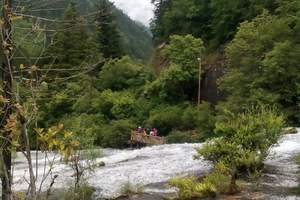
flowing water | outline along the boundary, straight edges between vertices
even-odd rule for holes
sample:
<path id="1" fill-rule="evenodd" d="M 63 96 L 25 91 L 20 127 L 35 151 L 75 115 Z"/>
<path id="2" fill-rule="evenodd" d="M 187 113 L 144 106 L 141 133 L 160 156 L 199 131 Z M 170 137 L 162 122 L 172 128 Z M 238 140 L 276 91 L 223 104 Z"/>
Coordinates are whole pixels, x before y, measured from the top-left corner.
<path id="1" fill-rule="evenodd" d="M 174 192 L 174 188 L 168 188 L 165 184 L 170 178 L 179 176 L 207 174 L 211 169 L 211 163 L 202 159 L 194 161 L 193 157 L 196 153 L 195 148 L 201 148 L 202 144 L 172 144 L 168 145 L 156 146 L 133 150 L 121 150 L 105 149 L 100 157 L 95 160 L 99 163 L 103 161 L 106 165 L 103 167 L 97 167 L 93 173 L 87 175 L 86 180 L 90 185 L 97 189 L 94 195 L 95 199 L 118 197 L 122 192 L 122 188 L 125 184 L 130 183 L 136 187 L 143 186 L 145 192 L 149 194 L 161 194 Z M 270 155 L 266 161 L 266 171 L 264 175 L 263 182 L 265 197 L 264 199 L 297 199 L 296 196 L 290 195 L 286 192 L 288 187 L 294 187 L 298 185 L 298 167 L 293 161 L 293 157 L 300 152 L 300 131 L 298 134 L 286 135 L 280 140 L 278 145 L 274 146 L 270 151 Z M 53 187 L 56 189 L 66 188 L 70 186 L 74 180 L 72 168 L 60 161 L 60 157 L 52 152 L 47 158 L 54 161 L 52 176 L 58 175 Z M 22 190 L 26 191 L 28 185 L 26 181 L 28 178 L 27 166 L 26 161 L 21 154 L 17 154 L 13 171 L 14 175 L 14 190 Z M 35 161 L 36 157 L 39 165 L 38 170 L 39 174 L 37 182 L 41 182 L 44 169 L 43 165 L 44 161 L 44 155 L 40 152 L 37 157 L 33 156 Z M 51 177 L 45 180 L 43 190 L 46 190 L 51 182 Z"/>

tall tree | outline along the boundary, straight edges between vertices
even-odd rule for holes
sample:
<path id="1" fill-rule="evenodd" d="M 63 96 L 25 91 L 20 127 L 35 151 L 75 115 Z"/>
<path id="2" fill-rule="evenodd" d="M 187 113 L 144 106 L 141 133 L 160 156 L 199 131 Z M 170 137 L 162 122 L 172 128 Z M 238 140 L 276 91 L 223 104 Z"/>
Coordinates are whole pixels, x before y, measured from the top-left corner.
<path id="1" fill-rule="evenodd" d="M 3 94 L 2 98 L 7 99 L 3 102 L 3 113 L 1 121 L 0 157 L 1 167 L 3 169 L 0 169 L 2 171 L 1 175 L 2 189 L 2 200 L 9 200 L 12 198 L 11 183 L 11 134 L 9 131 L 5 130 L 5 126 L 11 115 L 13 110 L 13 88 L 13 76 L 12 53 L 13 48 L 12 39 L 12 29 L 11 25 L 12 7 L 12 0 L 3 0 L 3 13 L 2 36 L 2 51 L 3 59 L 2 68 Z"/>
<path id="2" fill-rule="evenodd" d="M 227 72 L 220 82 L 221 87 L 227 92 L 228 96 L 226 103 L 224 104 L 226 109 L 237 111 L 241 111 L 251 105 L 263 104 L 274 105 L 278 107 L 288 116 L 290 121 L 295 122 L 299 116 L 298 111 L 299 100 L 300 64 L 300 42 L 297 36 L 298 32 L 295 25 L 297 22 L 296 18 L 291 17 L 287 14 L 279 17 L 265 13 L 250 22 L 246 22 L 242 23 L 237 34 L 232 42 L 228 47 L 226 51 L 228 62 Z"/>
<path id="3" fill-rule="evenodd" d="M 170 43 L 163 48 L 162 52 L 166 57 L 169 61 L 169 65 L 163 70 L 161 72 L 158 78 L 146 87 L 146 93 L 152 96 L 160 97 L 158 98 L 166 102 L 176 103 L 188 100 L 194 99 L 197 93 L 198 83 L 198 76 L 199 72 L 198 67 L 198 59 L 204 51 L 204 47 L 203 42 L 200 38 L 196 38 L 191 35 L 179 36 L 181 35 L 174 35 L 170 37 Z"/>
<path id="4" fill-rule="evenodd" d="M 85 27 L 85 21 L 79 15 L 75 3 L 71 2 L 65 12 L 62 26 L 60 27 L 58 32 L 54 37 L 53 41 L 46 53 L 46 55 L 52 58 L 47 60 L 43 67 L 49 70 L 46 79 L 48 86 L 47 90 L 43 95 L 51 100 L 43 103 L 42 111 L 43 111 L 45 119 L 42 121 L 51 123 L 58 121 L 63 115 L 69 113 L 76 99 L 74 97 L 78 96 L 84 89 L 88 88 L 87 84 L 85 88 L 80 85 L 93 82 L 92 72 L 99 71 L 97 63 L 100 62 L 101 57 L 97 50 L 95 43 L 89 36 Z"/>
<path id="5" fill-rule="evenodd" d="M 104 58 L 117 58 L 121 57 L 122 53 L 121 47 L 120 44 L 120 35 L 119 31 L 117 27 L 116 20 L 113 11 L 113 4 L 106 0 L 99 0 L 98 4 L 97 5 L 98 14 L 97 14 L 95 19 L 97 31 L 97 41 L 99 46 L 99 50 L 103 55 Z"/>
<path id="6" fill-rule="evenodd" d="M 151 25 L 155 40 L 160 42 L 166 40 L 170 35 L 177 34 L 191 34 L 196 37 L 201 37 L 205 42 L 209 42 L 213 49 L 231 40 L 237 30 L 238 25 L 245 20 L 251 20 L 262 12 L 263 8 L 273 12 L 278 4 L 275 1 L 269 0 L 259 0 L 255 1 L 249 0 L 178 0 L 152 0 L 155 6 L 155 14 L 154 19 Z"/>
<path id="7" fill-rule="evenodd" d="M 54 37 L 52 43 L 48 48 L 46 54 L 52 58 L 46 62 L 51 63 L 52 68 L 62 68 L 61 73 L 55 72 L 55 75 L 59 77 L 59 73 L 62 76 L 67 76 L 73 74 L 75 70 L 80 70 L 85 67 L 89 63 L 93 63 L 100 57 L 96 50 L 96 46 L 94 42 L 88 34 L 85 24 L 87 23 L 84 18 L 80 17 L 79 13 L 74 2 L 71 2 L 67 8 L 65 12 L 63 20 L 63 24 L 59 27 L 58 31 Z M 74 71 L 66 72 L 67 70 L 62 69 L 74 69 Z"/>

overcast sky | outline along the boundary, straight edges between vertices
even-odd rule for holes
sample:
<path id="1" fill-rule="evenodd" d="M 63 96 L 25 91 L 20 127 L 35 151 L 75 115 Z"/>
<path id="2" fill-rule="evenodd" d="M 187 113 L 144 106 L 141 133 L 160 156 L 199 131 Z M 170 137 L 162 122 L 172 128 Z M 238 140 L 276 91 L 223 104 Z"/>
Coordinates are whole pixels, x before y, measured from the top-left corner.
<path id="1" fill-rule="evenodd" d="M 134 20 L 139 21 L 148 26 L 152 17 L 153 17 L 153 10 L 154 8 L 152 4 L 151 5 L 151 0 L 112 0 L 110 1 L 114 2 L 117 7 L 121 9 L 127 14 Z"/>

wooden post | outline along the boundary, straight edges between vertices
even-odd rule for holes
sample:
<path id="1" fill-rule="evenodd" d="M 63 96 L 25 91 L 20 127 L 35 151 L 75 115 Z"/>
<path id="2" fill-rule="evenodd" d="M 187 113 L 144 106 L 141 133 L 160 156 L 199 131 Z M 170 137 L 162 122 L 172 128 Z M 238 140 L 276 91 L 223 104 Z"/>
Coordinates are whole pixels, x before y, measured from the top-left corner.
<path id="1" fill-rule="evenodd" d="M 200 56 L 197 60 L 199 61 L 199 65 L 198 76 L 198 102 L 197 104 L 198 110 L 201 103 L 201 77 L 202 65 Z"/>
<path id="2" fill-rule="evenodd" d="M 3 93 L 3 97 L 9 101 L 4 103 L 3 110 L 3 117 L 1 125 L 2 135 L 4 139 L 1 140 L 1 145 L 2 149 L 1 150 L 3 161 L 3 174 L 1 175 L 2 187 L 2 200 L 12 200 L 11 181 L 11 142 L 10 133 L 4 130 L 4 126 L 6 122 L 9 118 L 12 113 L 13 105 L 13 100 L 12 89 L 13 79 L 12 52 L 13 48 L 12 39 L 12 29 L 11 25 L 12 9 L 12 0 L 3 0 L 3 8 L 2 12 L 3 16 L 2 29 L 2 52 L 3 56 L 2 71 Z"/>

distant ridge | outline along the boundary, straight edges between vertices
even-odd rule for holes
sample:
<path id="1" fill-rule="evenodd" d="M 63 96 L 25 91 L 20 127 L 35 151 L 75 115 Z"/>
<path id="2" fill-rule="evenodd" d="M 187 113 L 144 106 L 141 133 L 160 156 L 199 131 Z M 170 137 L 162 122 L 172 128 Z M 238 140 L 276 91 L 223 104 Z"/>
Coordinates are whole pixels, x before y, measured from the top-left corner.
<path id="1" fill-rule="evenodd" d="M 133 20 L 126 14 L 122 11 L 114 6 L 114 11 L 121 36 L 121 45 L 125 53 L 136 59 L 140 59 L 147 62 L 150 58 L 153 49 L 152 36 L 149 29 L 141 23 Z M 59 19 L 63 16 L 64 10 L 67 6 L 70 0 L 60 0 L 52 1 L 52 3 L 47 0 L 24 0 L 22 4 L 27 7 L 26 11 L 30 14 L 53 19 Z M 96 12 L 95 7 L 97 0 L 73 0 L 76 2 L 81 15 L 85 15 Z"/>

